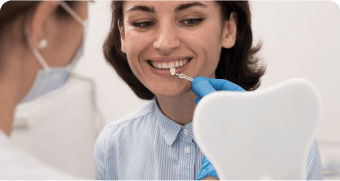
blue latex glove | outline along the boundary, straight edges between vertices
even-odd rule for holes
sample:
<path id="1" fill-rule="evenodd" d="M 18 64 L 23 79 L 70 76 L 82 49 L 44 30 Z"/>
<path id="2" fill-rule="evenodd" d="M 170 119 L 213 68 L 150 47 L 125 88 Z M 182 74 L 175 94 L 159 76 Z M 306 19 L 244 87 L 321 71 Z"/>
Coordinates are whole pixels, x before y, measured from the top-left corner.
<path id="1" fill-rule="evenodd" d="M 222 90 L 233 91 L 245 91 L 244 89 L 237 85 L 229 81 L 222 79 L 212 79 L 204 77 L 194 77 L 192 85 L 192 91 L 199 97 L 195 99 L 195 103 L 197 104 L 200 100 L 200 99 L 206 95 L 216 91 Z M 213 176 L 214 177 L 219 178 L 216 172 L 216 171 L 212 165 L 206 157 L 204 157 L 202 164 L 201 169 L 198 174 L 197 179 L 198 180 L 202 179 L 209 175 Z"/>
<path id="2" fill-rule="evenodd" d="M 197 180 L 200 180 L 208 176 L 209 175 L 213 176 L 214 177 L 219 178 L 216 172 L 216 171 L 210 162 L 206 157 L 204 157 L 202 163 L 201 168 L 197 176 Z"/>
<path id="3" fill-rule="evenodd" d="M 205 77 L 194 77 L 192 85 L 192 91 L 199 97 L 195 99 L 195 103 L 197 104 L 200 100 L 200 99 L 206 95 L 216 91 L 222 90 L 233 91 L 245 91 L 244 89 L 237 85 L 227 80 L 221 79 L 213 79 Z"/>

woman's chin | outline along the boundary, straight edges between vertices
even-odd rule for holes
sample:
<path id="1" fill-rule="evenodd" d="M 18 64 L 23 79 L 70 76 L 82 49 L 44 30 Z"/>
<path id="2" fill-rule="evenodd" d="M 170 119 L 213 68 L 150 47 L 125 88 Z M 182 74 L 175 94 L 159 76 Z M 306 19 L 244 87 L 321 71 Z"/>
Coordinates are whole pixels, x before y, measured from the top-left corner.
<path id="1" fill-rule="evenodd" d="M 177 90 L 179 89 L 173 90 L 168 90 L 170 89 L 164 90 L 156 90 L 152 92 L 157 96 L 155 97 L 164 98 L 176 98 L 180 97 L 184 95 L 188 92 L 191 91 L 191 88 L 186 88 L 188 89 Z"/>

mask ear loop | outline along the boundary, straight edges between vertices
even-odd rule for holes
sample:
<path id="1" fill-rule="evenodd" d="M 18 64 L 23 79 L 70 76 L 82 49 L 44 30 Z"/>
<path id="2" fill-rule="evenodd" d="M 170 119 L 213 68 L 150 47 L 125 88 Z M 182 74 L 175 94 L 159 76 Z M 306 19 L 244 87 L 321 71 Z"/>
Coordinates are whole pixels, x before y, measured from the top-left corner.
<path id="1" fill-rule="evenodd" d="M 68 12 L 80 25 L 82 25 L 84 30 L 83 35 L 83 42 L 84 44 L 85 38 L 85 31 L 87 23 L 87 20 L 82 20 L 82 19 L 67 3 L 63 1 L 61 1 L 60 4 L 60 6 L 64 8 L 64 10 Z M 83 44 L 79 48 L 81 52 L 77 52 L 72 59 L 76 59 L 79 60 L 79 56 L 83 55 L 82 54 L 83 48 L 84 50 Z M 72 61 L 68 66 L 68 67 L 71 71 L 75 66 L 75 64 L 79 61 Z"/>
<path id="2" fill-rule="evenodd" d="M 24 32 L 25 32 L 26 39 L 29 47 L 32 52 L 36 58 L 37 58 L 39 62 L 43 67 L 45 71 L 45 73 L 47 73 L 51 70 L 50 69 L 46 62 L 38 50 L 35 48 L 34 47 L 30 38 L 30 36 L 28 28 L 28 24 L 26 24 Z"/>
<path id="3" fill-rule="evenodd" d="M 63 1 L 61 1 L 60 4 L 65 10 L 66 11 L 74 18 L 75 18 L 75 20 L 79 22 L 83 27 L 85 26 L 83 21 L 77 13 L 71 8 L 70 7 L 68 4 Z"/>

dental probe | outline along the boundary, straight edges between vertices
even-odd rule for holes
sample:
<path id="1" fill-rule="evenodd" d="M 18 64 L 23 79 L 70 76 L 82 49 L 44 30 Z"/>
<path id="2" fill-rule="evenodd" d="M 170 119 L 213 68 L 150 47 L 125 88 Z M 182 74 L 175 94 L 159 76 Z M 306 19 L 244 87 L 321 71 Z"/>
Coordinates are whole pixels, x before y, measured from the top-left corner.
<path id="1" fill-rule="evenodd" d="M 182 73 L 180 74 L 176 73 L 176 69 L 174 68 L 170 68 L 170 71 L 171 75 L 177 75 L 182 79 L 186 79 L 190 81 L 193 81 L 193 78 L 189 77 Z"/>

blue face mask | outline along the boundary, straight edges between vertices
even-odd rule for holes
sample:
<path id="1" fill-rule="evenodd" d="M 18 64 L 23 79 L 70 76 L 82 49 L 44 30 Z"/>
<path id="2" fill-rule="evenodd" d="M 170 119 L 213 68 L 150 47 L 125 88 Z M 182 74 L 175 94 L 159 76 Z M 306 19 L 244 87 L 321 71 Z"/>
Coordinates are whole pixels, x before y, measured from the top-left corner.
<path id="1" fill-rule="evenodd" d="M 82 25 L 84 29 L 83 36 L 83 42 L 81 46 L 80 46 L 67 67 L 59 67 L 57 68 L 49 67 L 37 49 L 33 47 L 28 35 L 27 37 L 28 43 L 31 50 L 34 55 L 38 60 L 43 67 L 43 69 L 39 70 L 36 77 L 34 82 L 30 90 L 24 99 L 20 103 L 30 102 L 38 97 L 52 91 L 62 87 L 66 82 L 68 78 L 69 74 L 77 63 L 80 58 L 83 54 L 83 48 L 88 25 L 86 20 L 83 21 L 65 2 L 60 2 L 60 4 L 65 10 L 71 14 L 73 18 Z"/>

